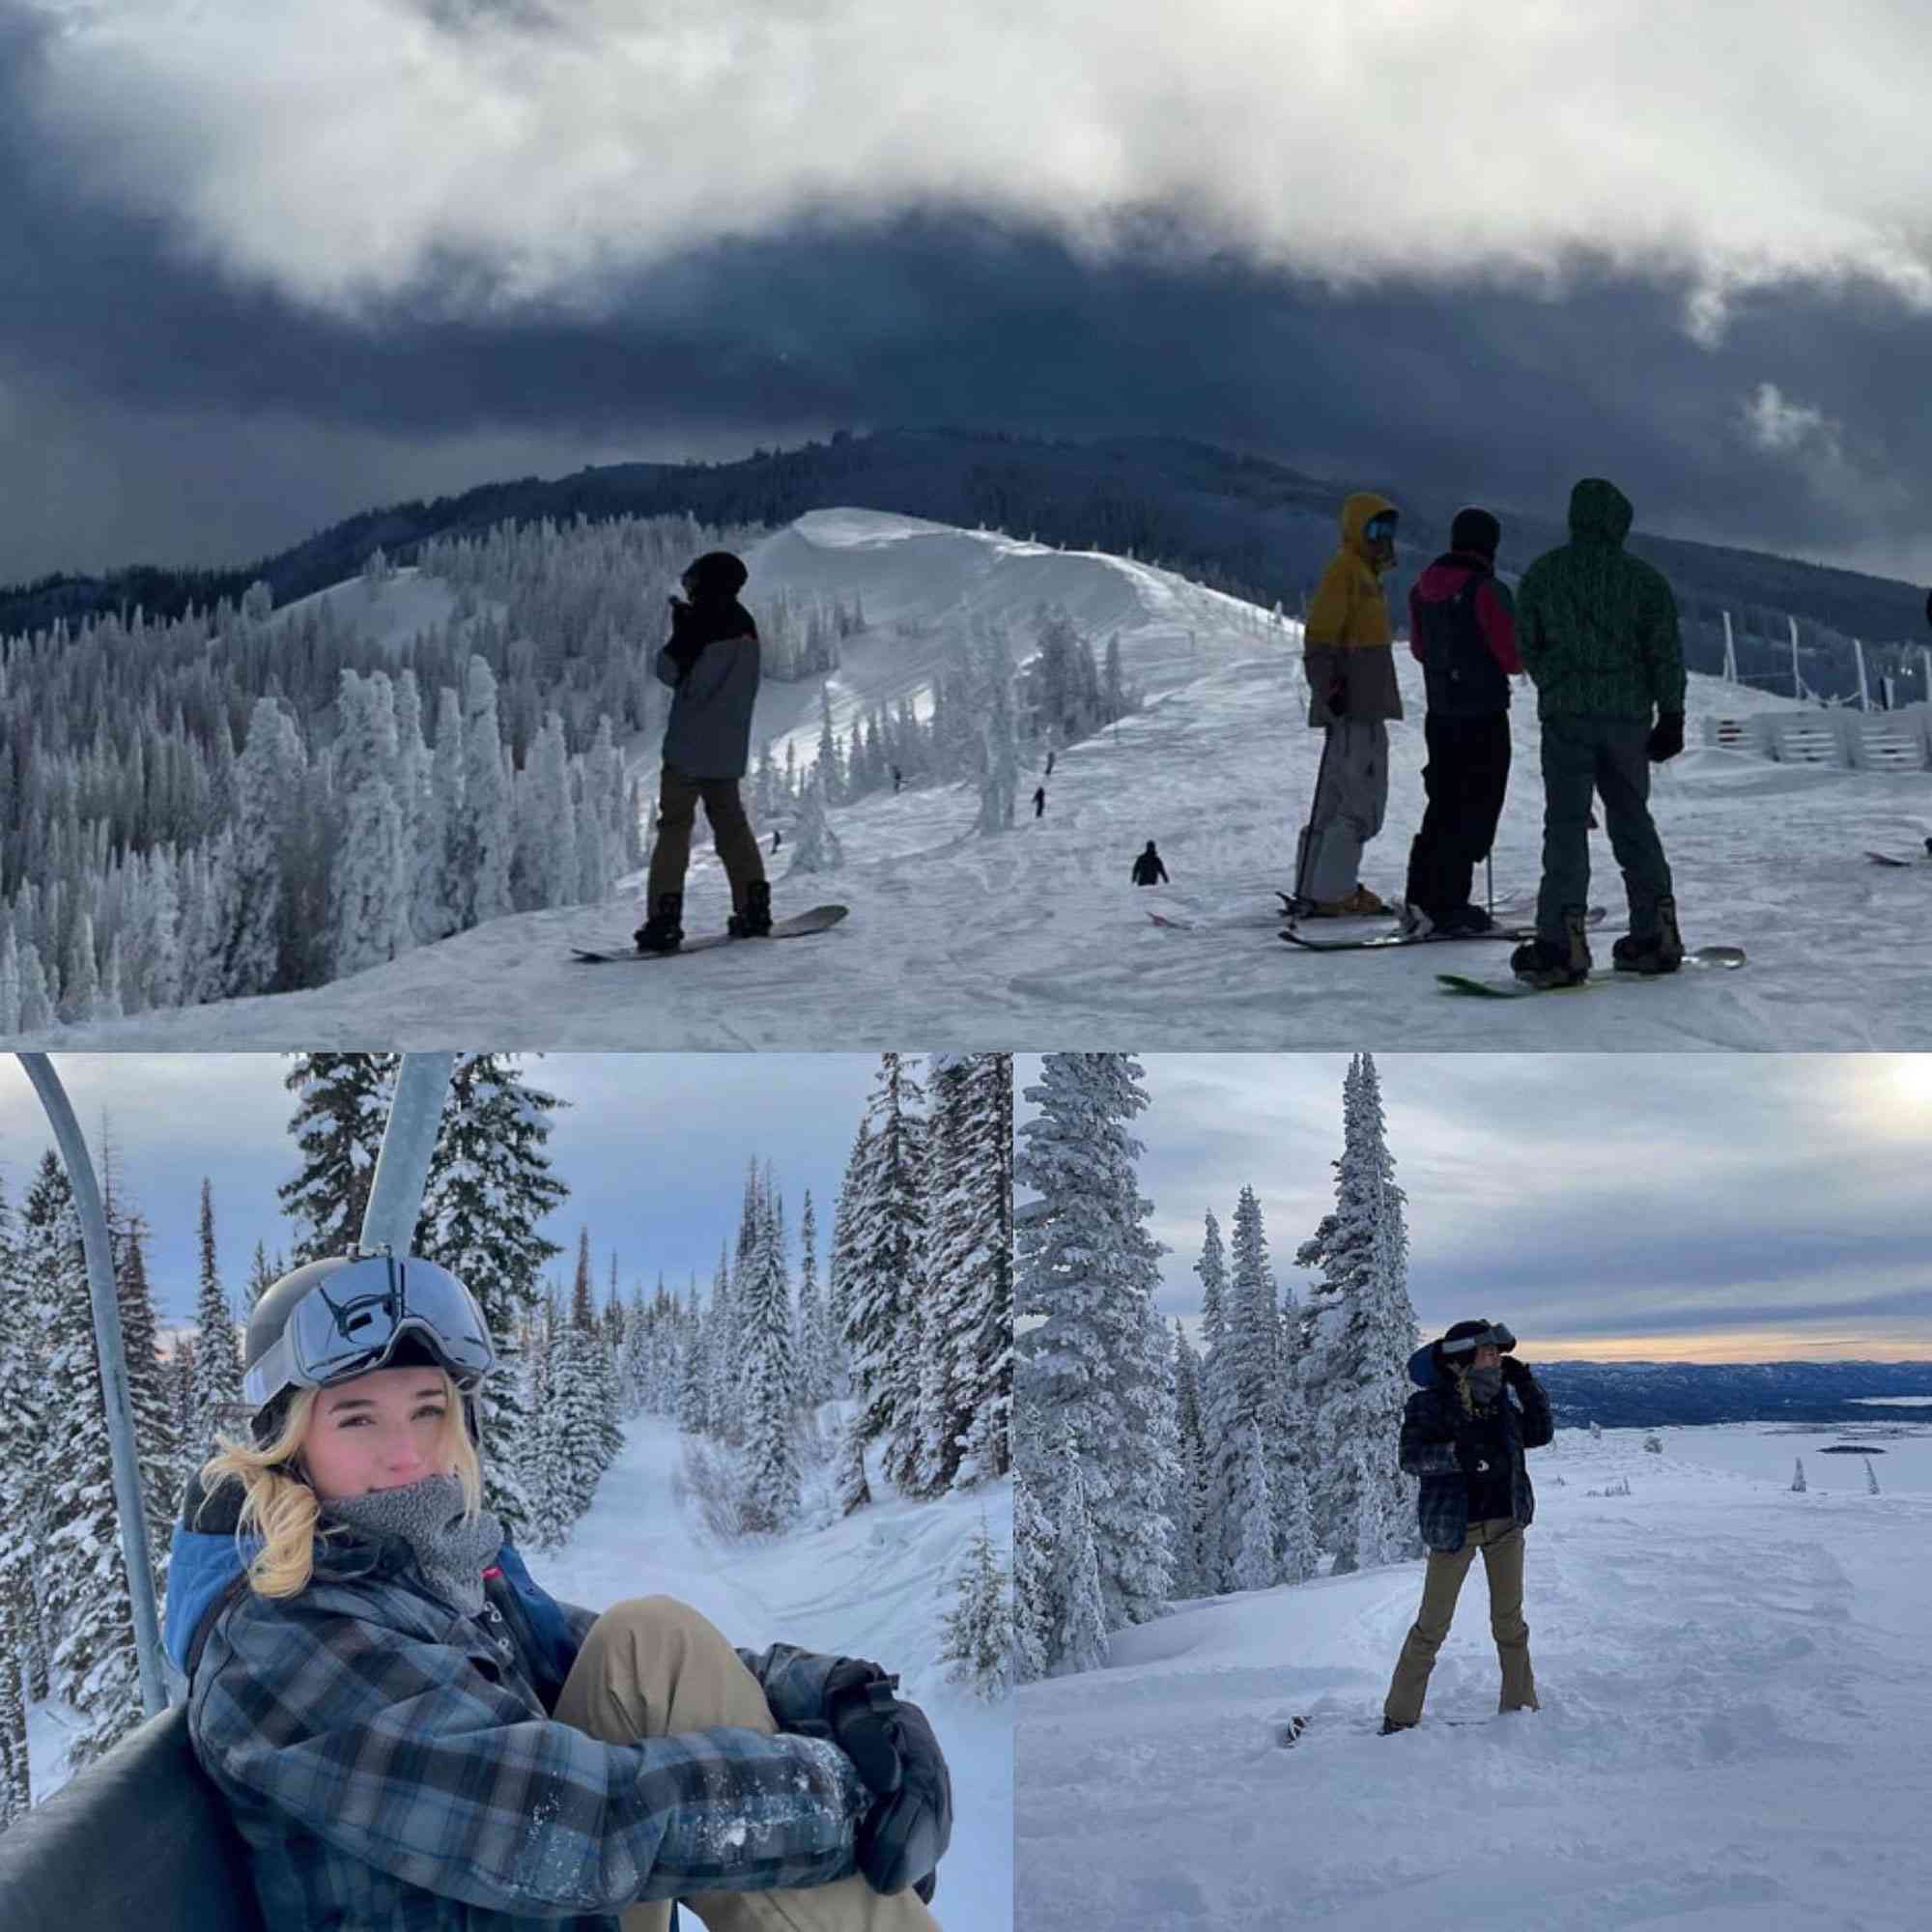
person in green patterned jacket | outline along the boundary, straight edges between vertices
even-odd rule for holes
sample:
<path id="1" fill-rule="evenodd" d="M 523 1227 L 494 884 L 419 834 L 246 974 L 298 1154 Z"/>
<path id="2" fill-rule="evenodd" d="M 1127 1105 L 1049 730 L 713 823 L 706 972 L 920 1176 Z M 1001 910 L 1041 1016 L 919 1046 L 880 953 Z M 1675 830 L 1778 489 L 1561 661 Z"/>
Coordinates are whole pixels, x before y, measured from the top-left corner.
<path id="1" fill-rule="evenodd" d="M 1607 831 L 1629 897 L 1630 930 L 1612 949 L 1615 969 L 1645 974 L 1674 972 L 1683 958 L 1671 874 L 1648 807 L 1649 763 L 1665 761 L 1683 750 L 1686 679 L 1674 596 L 1662 573 L 1623 550 L 1634 507 L 1614 485 L 1598 477 L 1576 483 L 1568 511 L 1571 541 L 1536 559 L 1517 592 L 1517 640 L 1521 661 L 1538 693 L 1546 802 L 1543 866 L 1535 936 L 1511 955 L 1515 976 L 1539 987 L 1574 983 L 1587 977 L 1592 962 L 1585 936 L 1589 880 L 1588 832 L 1593 792 L 1602 798 Z"/>

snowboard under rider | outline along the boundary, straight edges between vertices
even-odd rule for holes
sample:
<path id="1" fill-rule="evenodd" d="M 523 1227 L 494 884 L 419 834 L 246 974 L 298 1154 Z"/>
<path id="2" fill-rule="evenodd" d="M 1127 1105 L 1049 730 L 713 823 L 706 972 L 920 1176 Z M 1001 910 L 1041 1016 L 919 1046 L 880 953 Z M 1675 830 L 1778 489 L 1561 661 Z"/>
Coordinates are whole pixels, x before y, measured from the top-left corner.
<path id="1" fill-rule="evenodd" d="M 672 636 L 656 657 L 655 675 L 674 692 L 664 738 L 657 836 L 648 869 L 645 923 L 634 934 L 639 952 L 671 952 L 681 944 L 683 892 L 697 807 L 703 806 L 730 889 L 733 908 L 727 927 L 735 937 L 765 937 L 771 930 L 770 888 L 738 788 L 749 767 L 752 722 L 760 680 L 761 655 L 756 623 L 737 600 L 749 575 L 741 558 L 720 550 L 700 555 L 688 566 L 681 580 L 686 598 L 670 598 Z"/>
<path id="2" fill-rule="evenodd" d="M 577 1926 L 629 1932 L 668 1925 L 674 1898 L 720 1932 L 930 1932 L 932 1881 L 952 1830 L 949 1775 L 928 1722 L 877 1665 L 774 1643 L 758 1654 L 735 1649 L 698 1612 L 668 1596 L 630 1597 L 600 1613 L 554 1600 L 537 1584 L 483 1498 L 477 1389 L 497 1364 L 485 1316 L 461 1280 L 427 1260 L 355 1251 L 298 1267 L 266 1291 L 246 1324 L 243 1390 L 255 1409 L 245 1440 L 223 1437 L 190 1482 L 174 1534 L 164 1626 L 169 1662 L 186 1684 L 190 1745 L 247 1843 L 264 1919 L 270 1926 L 399 1924 L 427 1928 Z"/>
<path id="3" fill-rule="evenodd" d="M 1631 926 L 1611 949 L 1615 970 L 1649 975 L 1675 971 L 1684 957 L 1670 870 L 1649 809 L 1650 765 L 1676 757 L 1683 748 L 1687 680 L 1674 598 L 1664 576 L 1622 548 L 1634 514 L 1628 497 L 1604 478 L 1585 478 L 1574 485 L 1569 509 L 1570 542 L 1538 557 L 1523 576 L 1517 595 L 1517 640 L 1523 666 L 1537 688 L 1546 808 L 1536 938 L 1514 951 L 1511 967 L 1518 978 L 1537 986 L 1572 984 L 1587 979 L 1592 963 L 1586 933 L 1590 860 L 1587 831 L 1593 793 L 1602 801 L 1608 837 L 1625 883 Z"/>
<path id="4" fill-rule="evenodd" d="M 1511 760 L 1510 677 L 1522 671 L 1515 642 L 1512 602 L 1493 569 L 1501 532 L 1497 518 L 1481 508 L 1465 507 L 1453 519 L 1449 550 L 1430 564 L 1408 592 L 1411 653 L 1423 667 L 1427 696 L 1424 817 L 1409 854 L 1404 923 L 1406 930 L 1450 936 L 1489 931 L 1493 920 L 1471 897 L 1475 868 L 1491 852 L 1504 801 Z"/>
<path id="5" fill-rule="evenodd" d="M 1398 510 L 1390 500 L 1373 493 L 1355 493 L 1342 506 L 1340 547 L 1324 571 L 1305 621 L 1303 664 L 1310 692 L 1308 723 L 1325 736 L 1309 819 L 1299 838 L 1293 897 L 1304 917 L 1354 917 L 1387 913 L 1390 906 L 1358 880 L 1363 847 L 1381 831 L 1386 806 L 1388 771 L 1387 722 L 1404 717 L 1391 650 L 1391 631 L 1381 576 L 1394 566 Z"/>
<path id="6" fill-rule="evenodd" d="M 1132 868 L 1132 881 L 1137 886 L 1152 886 L 1158 883 L 1169 883 L 1169 876 L 1155 847 L 1155 840 L 1150 839 L 1144 851 L 1138 855 Z"/>
<path id="7" fill-rule="evenodd" d="M 1412 1728 L 1420 1720 L 1432 1671 L 1474 1554 L 1481 1548 L 1488 1581 L 1492 1630 L 1501 1664 L 1500 1712 L 1538 1708 L 1523 1605 L 1523 1531 L 1533 1519 L 1534 1497 L 1523 1452 L 1549 1444 L 1554 1430 L 1548 1399 L 1525 1364 L 1515 1356 L 1516 1340 L 1505 1325 L 1464 1320 L 1412 1354 L 1407 1367 L 1419 1390 L 1407 1399 L 1401 1428 L 1399 1459 L 1403 1471 L 1420 1478 L 1418 1512 L 1421 1535 L 1429 1550 L 1420 1611 L 1404 1643 L 1384 1704 L 1382 1734 Z"/>

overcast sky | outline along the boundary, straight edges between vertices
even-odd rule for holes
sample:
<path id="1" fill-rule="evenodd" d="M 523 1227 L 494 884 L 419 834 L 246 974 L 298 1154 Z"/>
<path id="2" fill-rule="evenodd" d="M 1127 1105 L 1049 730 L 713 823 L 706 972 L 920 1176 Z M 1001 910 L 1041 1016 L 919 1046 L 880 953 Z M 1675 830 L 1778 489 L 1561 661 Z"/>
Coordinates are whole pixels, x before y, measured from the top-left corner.
<path id="1" fill-rule="evenodd" d="M 838 1186 L 878 1067 L 878 1055 L 642 1054 L 528 1056 L 520 1063 L 528 1084 L 574 1103 L 554 1115 L 549 1155 L 571 1193 L 542 1230 L 566 1249 L 550 1270 L 568 1289 L 581 1225 L 589 1227 L 600 1301 L 614 1250 L 623 1297 L 639 1278 L 648 1297 L 662 1269 L 668 1286 L 683 1293 L 693 1269 L 707 1295 L 722 1240 L 735 1241 L 747 1158 L 772 1159 L 784 1196 L 794 1262 L 804 1190 L 813 1195 L 821 1286 Z M 258 1238 L 271 1255 L 294 1244 L 275 1191 L 297 1172 L 285 1057 L 268 1054 L 155 1056 L 80 1054 L 53 1058 L 99 1168 L 105 1112 L 122 1191 L 147 1217 L 153 1236 L 148 1266 L 162 1321 L 191 1321 L 198 1281 L 198 1202 L 202 1178 L 212 1179 L 223 1285 L 240 1303 Z M 39 1100 L 14 1055 L 0 1055 L 0 1183 L 14 1213 L 52 1137 Z"/>
<path id="2" fill-rule="evenodd" d="M 1932 249 L 1922 122 L 1932 14 L 1918 0 L 1641 0 L 1502 10 L 1474 0 L 1365 0 L 1281 8 L 1267 0 L 967 0 L 912 15 L 895 0 L 0 0 L 0 579 L 137 560 L 242 561 L 371 503 L 627 457 L 727 456 L 843 426 L 948 423 L 1048 432 L 1181 431 L 1399 492 L 1404 477 L 1558 514 L 1577 475 L 1608 472 L 1632 495 L 1641 527 L 1931 577 Z"/>
<path id="3" fill-rule="evenodd" d="M 1759 1360 L 1932 1359 L 1932 1251 L 1925 1207 L 1932 1181 L 1932 1055 L 1376 1055 L 1410 1241 L 1409 1291 L 1425 1337 L 1463 1318 L 1508 1321 L 1530 1358 Z M 1160 1307 L 1197 1329 L 1203 1213 L 1211 1208 L 1228 1242 L 1239 1188 L 1252 1184 L 1261 1203 L 1276 1279 L 1304 1300 L 1314 1277 L 1293 1265 L 1294 1251 L 1333 1207 L 1346 1054 L 1145 1056 L 1149 1107 L 1139 1118 L 1142 1192 L 1156 1204 L 1151 1231 L 1168 1245 Z M 1021 1122 L 1038 1112 L 1022 1094 L 1039 1077 L 1037 1056 L 1016 1060 Z"/>

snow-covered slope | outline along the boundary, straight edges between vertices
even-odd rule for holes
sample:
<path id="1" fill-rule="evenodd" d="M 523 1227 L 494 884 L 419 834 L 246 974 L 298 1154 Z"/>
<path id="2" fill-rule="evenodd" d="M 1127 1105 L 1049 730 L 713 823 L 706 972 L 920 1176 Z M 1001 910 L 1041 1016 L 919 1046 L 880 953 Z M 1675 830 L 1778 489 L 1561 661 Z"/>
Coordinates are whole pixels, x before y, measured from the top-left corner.
<path id="1" fill-rule="evenodd" d="M 933 1906 L 949 1932 L 1005 1932 L 1012 1923 L 1010 1703 L 987 1706 L 948 1682 L 940 1660 L 942 1615 L 982 1513 L 1000 1549 L 1011 1549 L 1011 1486 L 922 1506 L 888 1500 L 822 1527 L 777 1541 L 720 1546 L 698 1528 L 675 1479 L 682 1440 L 672 1425 L 646 1416 L 626 1425 L 627 1448 L 599 1483 L 595 1501 L 563 1551 L 525 1553 L 535 1579 L 566 1601 L 600 1609 L 627 1597 L 668 1594 L 696 1607 L 736 1644 L 754 1649 L 776 1640 L 871 1659 L 901 1675 L 901 1692 L 925 1708 L 949 1759 L 956 1810 L 954 1836 Z M 45 1702 L 29 1708 L 29 1751 L 37 1802 L 67 1781 L 67 1747 L 78 1720 L 63 1706 Z"/>
<path id="2" fill-rule="evenodd" d="M 1532 1455 L 1538 1518 L 1529 1532 L 1525 1605 L 1542 1710 L 1495 1719 L 1497 1673 L 1480 1563 L 1472 1570 L 1435 1673 L 1423 1728 L 1385 1739 L 1376 1734 L 1390 1671 L 1420 1598 L 1420 1562 L 1200 1604 L 1116 1638 L 1110 1668 L 1023 1688 L 1017 1695 L 1016 1918 L 1033 1932 L 1131 1924 L 1217 1932 L 1305 1922 L 1343 1932 L 1464 1932 L 1476 1925 L 1609 1932 L 1639 1925 L 1691 1932 L 1898 1932 L 1925 1925 L 1932 1850 L 1923 1825 L 1932 1802 L 1932 1670 L 1923 1652 L 1924 1605 L 1932 1581 L 1932 1430 L 1875 1459 L 1884 1494 L 1865 1494 L 1863 1459 L 1810 1454 L 1833 1436 L 1736 1425 L 1665 1433 L 1662 1456 L 1642 1453 L 1639 1434 L 1559 1432 L 1555 1450 Z M 1282 1719 L 1306 1713 L 1314 1721 L 1292 1750 L 1276 1742 Z M 1789 1492 L 1795 1454 L 1804 1453 L 1808 1492 Z M 1590 1495 L 1628 1476 L 1631 1495 Z M 1454 1729 L 1431 1719 L 1491 1719 Z"/>
<path id="3" fill-rule="evenodd" d="M 628 946 L 636 900 L 503 919 L 321 990 L 58 1031 L 45 1045 L 173 1049 L 344 1045 L 571 1047 L 1338 1048 L 1892 1048 L 1932 1046 L 1932 867 L 1889 872 L 1864 862 L 1866 846 L 1916 848 L 1932 826 L 1932 777 L 1782 765 L 1701 746 L 1702 720 L 1788 702 L 1693 675 L 1687 753 L 1656 773 L 1655 808 L 1673 866 L 1687 939 L 1743 943 L 1752 962 L 1740 974 L 1627 983 L 1568 997 L 1479 1005 L 1437 993 L 1437 969 L 1506 973 L 1505 949 L 1481 945 L 1321 959 L 1279 943 L 1273 889 L 1290 884 L 1294 839 L 1313 788 L 1321 737 L 1305 728 L 1298 627 L 1156 568 L 873 512 L 824 510 L 770 537 L 752 553 L 753 601 L 780 591 L 859 593 L 871 630 L 849 641 L 832 688 L 838 721 L 919 689 L 977 613 L 1026 619 L 1040 602 L 1065 606 L 1100 647 L 1118 630 L 1128 677 L 1149 693 L 1146 711 L 1058 755 L 1044 817 L 989 839 L 974 835 L 978 797 L 960 787 L 872 796 L 833 815 L 846 857 L 837 872 L 791 877 L 777 855 L 778 911 L 836 898 L 853 909 L 843 927 L 814 940 L 600 970 L 569 962 L 570 943 Z M 1397 895 L 1423 803 L 1420 674 L 1398 650 L 1407 721 L 1393 726 L 1389 821 L 1363 867 L 1368 884 Z M 1514 708 L 1515 768 L 1493 865 L 1498 895 L 1535 891 L 1543 809 L 1532 696 L 1522 690 Z M 757 735 L 817 743 L 817 685 L 768 687 Z M 722 876 L 706 845 L 691 876 L 687 928 L 722 926 L 727 904 Z M 1157 838 L 1174 885 L 1141 892 L 1127 883 L 1133 855 Z M 1592 894 L 1621 914 L 1621 882 L 1601 834 Z M 1208 929 L 1163 930 L 1147 917 L 1157 909 Z M 356 583 L 339 592 L 346 616 L 367 598 Z"/>

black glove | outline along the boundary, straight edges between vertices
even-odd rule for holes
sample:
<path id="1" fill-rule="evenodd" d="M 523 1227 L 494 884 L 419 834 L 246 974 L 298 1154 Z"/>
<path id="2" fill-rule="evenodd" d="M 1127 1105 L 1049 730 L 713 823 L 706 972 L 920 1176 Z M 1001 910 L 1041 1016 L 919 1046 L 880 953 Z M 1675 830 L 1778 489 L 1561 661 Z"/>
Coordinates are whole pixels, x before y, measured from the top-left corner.
<path id="1" fill-rule="evenodd" d="M 1503 1355 L 1500 1363 L 1507 1386 L 1520 1388 L 1532 1379 L 1530 1372 L 1526 1364 L 1513 1355 Z"/>
<path id="2" fill-rule="evenodd" d="M 1347 717 L 1349 708 L 1348 687 L 1345 680 L 1338 680 L 1328 688 L 1325 698 L 1326 706 L 1331 716 L 1339 719 Z"/>
<path id="3" fill-rule="evenodd" d="M 932 1898 L 938 1861 L 950 1845 L 952 1812 L 950 1773 L 924 1713 L 893 1695 L 898 1680 L 866 1660 L 844 1660 L 827 1677 L 826 1729 L 878 1801 L 859 1826 L 857 1848 L 859 1871 L 875 1891 L 891 1894 L 919 1880 L 923 1900 Z"/>
<path id="4" fill-rule="evenodd" d="M 1647 756 L 1650 762 L 1663 762 L 1679 754 L 1684 747 L 1684 713 L 1661 712 L 1647 741 Z"/>

